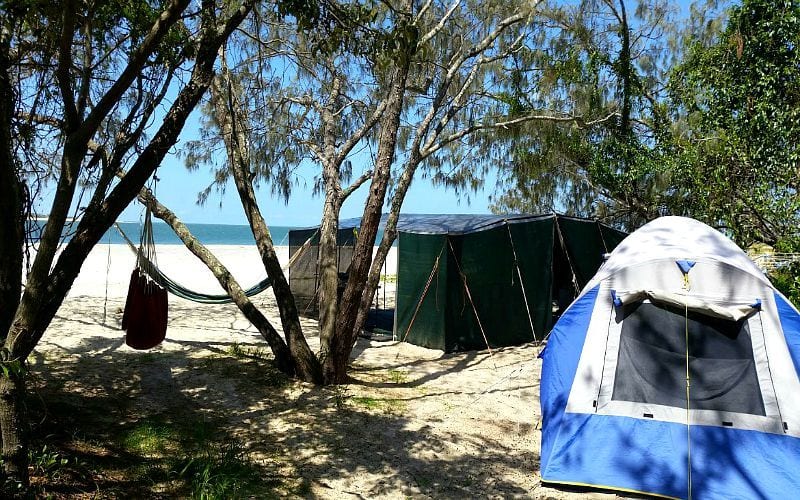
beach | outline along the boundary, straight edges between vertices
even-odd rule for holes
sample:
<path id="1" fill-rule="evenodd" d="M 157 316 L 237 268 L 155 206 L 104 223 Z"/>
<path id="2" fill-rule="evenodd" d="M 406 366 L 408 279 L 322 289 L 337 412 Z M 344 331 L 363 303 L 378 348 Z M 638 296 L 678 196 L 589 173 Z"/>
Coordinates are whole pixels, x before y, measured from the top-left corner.
<path id="1" fill-rule="evenodd" d="M 136 262 L 136 255 L 127 245 L 117 244 L 99 244 L 91 251 L 69 293 L 68 297 L 124 297 L 127 292 L 129 279 Z M 183 245 L 157 244 L 157 263 L 162 272 L 180 284 L 197 292 L 216 294 L 224 293 L 212 274 L 201 261 L 192 254 Z M 266 274 L 256 247 L 252 245 L 208 245 L 207 247 L 228 269 L 245 290 L 265 278 Z M 386 274 L 396 274 L 397 247 L 390 249 L 386 262 Z M 290 250 L 288 246 L 276 246 L 275 249 L 285 272 L 290 258 Z M 170 300 L 181 300 L 170 296 Z"/>
<path id="2" fill-rule="evenodd" d="M 170 296 L 167 340 L 146 353 L 127 348 L 119 324 L 135 255 L 124 245 L 98 245 L 92 252 L 58 314 L 36 349 L 31 366 L 43 392 L 58 400 L 72 397 L 77 427 L 98 404 L 107 419 L 108 432 L 157 417 L 159 422 L 195 418 L 219 422 L 219 432 L 241 444 L 249 460 L 276 481 L 272 494 L 283 497 L 330 498 L 614 498 L 605 494 L 570 493 L 541 487 L 538 475 L 540 431 L 538 346 L 532 344 L 496 350 L 447 354 L 400 342 L 360 338 L 352 354 L 352 383 L 335 387 L 318 387 L 290 380 L 274 383 L 281 375 L 260 371 L 271 355 L 265 342 L 234 305 L 205 305 Z M 200 292 L 221 293 L 212 275 L 180 245 L 159 245 L 157 260 L 162 271 L 181 284 Z M 222 245 L 210 247 L 245 288 L 266 276 L 255 247 Z M 253 302 L 279 330 L 280 322 L 272 291 L 253 297 Z M 313 350 L 319 347 L 316 321 L 303 319 L 304 332 Z M 171 497 L 169 480 L 134 494 Z M 101 492 L 114 490 L 113 474 L 108 474 Z M 393 274 L 397 249 L 392 249 L 387 274 Z M 288 247 L 277 249 L 283 263 L 288 262 Z M 158 456 L 142 455 L 141 461 L 157 460 Z"/>

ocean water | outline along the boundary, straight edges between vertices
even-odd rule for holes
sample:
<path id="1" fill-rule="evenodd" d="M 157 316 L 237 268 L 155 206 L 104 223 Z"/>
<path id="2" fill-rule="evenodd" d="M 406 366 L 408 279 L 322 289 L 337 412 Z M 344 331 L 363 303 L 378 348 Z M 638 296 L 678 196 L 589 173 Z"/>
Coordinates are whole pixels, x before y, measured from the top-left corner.
<path id="1" fill-rule="evenodd" d="M 204 245 L 256 245 L 252 234 L 251 228 L 247 225 L 208 224 L 198 223 L 188 223 L 186 225 L 193 235 Z M 153 237 L 157 244 L 183 244 L 166 223 L 153 221 Z M 275 246 L 288 245 L 288 232 L 293 228 L 285 226 L 270 226 L 270 232 Z M 131 240 L 137 243 L 140 237 L 141 227 L 140 223 L 118 223 L 122 230 Z M 113 226 L 104 236 L 100 243 L 110 243 L 114 244 L 125 243 L 118 230 Z"/>
<path id="2" fill-rule="evenodd" d="M 187 226 L 194 236 L 198 238 L 200 242 L 206 245 L 256 245 L 250 227 L 246 225 L 188 223 Z M 159 221 L 153 221 L 153 227 L 154 239 L 157 244 L 183 244 L 167 224 Z M 294 228 L 285 226 L 271 226 L 270 230 L 275 246 L 288 245 L 288 232 Z M 122 222 L 118 224 L 131 241 L 138 245 L 141 232 L 141 224 L 137 222 Z M 112 226 L 100 240 L 99 244 L 125 244 L 124 240 L 117 228 Z M 37 220 L 30 223 L 30 228 L 35 240 L 40 233 L 45 221 Z M 66 239 L 69 238 L 70 229 L 68 226 L 65 230 Z"/>
<path id="3" fill-rule="evenodd" d="M 249 225 L 206 224 L 202 223 L 186 223 L 187 227 L 198 240 L 205 245 L 256 245 Z M 153 227 L 154 239 L 157 244 L 183 244 L 168 225 L 160 221 L 153 221 Z M 295 227 L 283 226 L 270 226 L 269 229 L 275 246 L 289 246 L 288 232 Z M 118 224 L 131 241 L 138 245 L 141 232 L 141 224 L 137 222 L 122 222 Z M 112 226 L 98 243 L 103 244 L 124 244 L 125 242 L 116 227 Z M 41 220 L 30 221 L 30 228 L 35 239 L 40 234 L 45 222 Z M 65 230 L 67 240 L 70 230 L 69 226 Z M 378 242 L 382 236 L 382 231 L 379 231 Z"/>

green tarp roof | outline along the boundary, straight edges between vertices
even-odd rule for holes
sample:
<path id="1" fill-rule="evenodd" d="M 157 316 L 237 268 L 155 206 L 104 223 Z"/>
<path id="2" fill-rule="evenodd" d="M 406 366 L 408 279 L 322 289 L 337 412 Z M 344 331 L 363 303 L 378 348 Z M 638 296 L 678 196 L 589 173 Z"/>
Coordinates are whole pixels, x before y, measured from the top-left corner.
<path id="1" fill-rule="evenodd" d="M 419 234 L 465 234 L 489 229 L 500 226 L 506 222 L 512 224 L 554 218 L 555 214 L 534 215 L 530 214 L 497 215 L 493 214 L 405 214 L 400 214 L 398 222 L 398 231 Z M 340 219 L 339 230 L 357 228 L 361 225 L 361 218 Z M 378 229 L 383 229 L 388 215 L 383 213 Z M 559 219 L 572 219 L 584 221 L 587 219 L 572 218 L 568 216 L 558 215 Z"/>

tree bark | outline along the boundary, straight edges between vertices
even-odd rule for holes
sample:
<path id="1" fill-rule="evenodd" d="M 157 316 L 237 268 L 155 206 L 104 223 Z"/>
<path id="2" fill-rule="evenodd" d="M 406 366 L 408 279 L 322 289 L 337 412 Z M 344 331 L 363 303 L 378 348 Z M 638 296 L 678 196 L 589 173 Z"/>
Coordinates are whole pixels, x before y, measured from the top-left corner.
<path id="1" fill-rule="evenodd" d="M 319 258 L 318 262 L 319 274 L 319 285 L 318 294 L 319 314 L 320 348 L 319 357 L 324 366 L 330 354 L 335 333 L 337 312 L 339 307 L 339 274 L 337 254 L 338 250 L 338 220 L 340 211 L 339 191 L 329 186 L 326 190 L 326 198 L 323 207 L 322 219 L 319 234 Z M 326 180 L 326 185 L 330 183 Z"/>
<path id="2" fill-rule="evenodd" d="M 0 76 L 0 215 L 0 268 L 0 343 L 4 340 L 20 300 L 23 259 L 24 227 L 25 222 L 23 188 L 19 178 L 12 140 L 12 119 L 14 112 L 14 92 L 9 73 L 9 40 L 0 34 Z"/>
<path id="3" fill-rule="evenodd" d="M 355 328 L 358 314 L 372 259 L 372 254 L 395 153 L 411 57 L 407 56 L 400 59 L 392 81 L 380 134 L 376 163 L 365 207 L 350 269 L 337 316 L 335 335 L 332 339 L 329 354 L 323 361 L 323 370 L 326 383 L 335 384 L 346 382 L 349 357 L 359 332 Z"/>
<path id="4" fill-rule="evenodd" d="M 324 365 L 330 354 L 335 331 L 339 304 L 339 282 L 338 255 L 338 228 L 339 216 L 342 203 L 342 192 L 340 178 L 340 169 L 342 158 L 336 156 L 336 124 L 333 108 L 340 94 L 341 80 L 335 73 L 332 80 L 331 96 L 321 111 L 323 146 L 322 170 L 325 194 L 319 237 L 319 260 L 318 265 L 320 277 L 318 302 L 319 306 L 320 360 Z"/>
<path id="5" fill-rule="evenodd" d="M 8 375 L 0 374 L 0 437 L 2 437 L 2 477 L 0 477 L 0 492 L 2 492 L 2 486 L 9 480 L 21 483 L 25 488 L 28 484 L 28 427 L 24 403 L 25 389 L 24 374 L 20 371 L 11 371 Z"/>
<path id="6" fill-rule="evenodd" d="M 212 85 L 212 93 L 216 117 L 221 128 L 228 155 L 230 166 L 238 193 L 266 271 L 271 280 L 278 307 L 286 342 L 294 363 L 297 376 L 307 382 L 322 383 L 321 366 L 305 339 L 294 298 L 280 264 L 269 230 L 258 206 L 249 171 L 250 159 L 249 143 L 240 119 L 242 112 L 236 104 L 227 68 L 224 66 L 219 78 L 219 84 Z"/>
<path id="7" fill-rule="evenodd" d="M 620 10 L 619 15 L 621 44 L 618 65 L 619 63 L 619 70 L 623 85 L 622 92 L 622 107 L 620 129 L 620 133 L 625 140 L 629 140 L 632 133 L 631 126 L 633 71 L 631 59 L 630 34 L 624 0 L 619 1 Z"/>

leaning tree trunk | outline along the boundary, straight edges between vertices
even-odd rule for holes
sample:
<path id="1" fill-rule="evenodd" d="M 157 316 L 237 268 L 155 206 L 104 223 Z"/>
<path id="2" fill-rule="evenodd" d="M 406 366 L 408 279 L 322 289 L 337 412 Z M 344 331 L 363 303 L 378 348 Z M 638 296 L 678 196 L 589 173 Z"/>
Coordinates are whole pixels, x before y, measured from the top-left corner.
<path id="1" fill-rule="evenodd" d="M 397 226 L 403 202 L 412 182 L 416 169 L 421 162 L 421 158 L 417 151 L 412 151 L 410 156 L 395 188 L 388 216 L 385 225 L 382 239 L 375 254 L 362 296 L 354 327 L 355 331 L 360 331 L 365 325 L 372 300 L 380 281 L 381 271 L 390 250 L 397 236 Z"/>
<path id="2" fill-rule="evenodd" d="M 242 124 L 242 111 L 235 98 L 225 63 L 218 79 L 212 87 L 212 94 L 216 118 L 222 128 L 231 170 L 240 200 L 257 245 L 265 269 L 272 282 L 272 287 L 278 306 L 282 326 L 295 369 L 296 375 L 306 382 L 322 383 L 321 366 L 308 345 L 303 333 L 296 305 L 287 280 L 281 266 L 268 228 L 257 203 L 250 174 L 250 153 L 248 139 Z"/>
<path id="3" fill-rule="evenodd" d="M 24 240 L 24 188 L 19 178 L 18 163 L 14 153 L 12 134 L 12 120 L 14 112 L 14 90 L 9 74 L 9 56 L 10 36 L 5 32 L 0 34 L 0 212 L 1 216 L 0 223 L 0 346 L 4 343 L 19 305 L 23 263 L 22 259 Z M 5 367 L 9 372 L 7 377 L 0 373 L 0 437 L 2 441 L 2 469 L 0 473 L 0 492 L 7 479 L 20 481 L 23 485 L 27 485 L 27 425 L 24 409 L 24 379 L 21 370 L 12 370 L 16 363 L 11 363 Z"/>
<path id="4" fill-rule="evenodd" d="M 182 241 L 188 250 L 201 260 L 213 274 L 222 288 L 229 294 L 234 303 L 244 315 L 258 330 L 269 345 L 275 357 L 275 362 L 278 369 L 289 376 L 295 376 L 295 362 L 286 344 L 272 325 L 259 309 L 250 301 L 244 291 L 226 267 L 203 245 L 194 236 L 173 212 L 163 205 L 149 191 L 143 190 L 139 197 L 140 201 L 151 209 L 154 215 L 168 224 Z"/>

